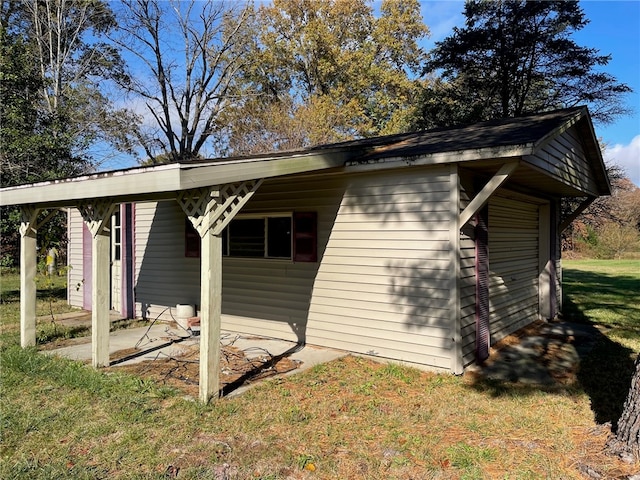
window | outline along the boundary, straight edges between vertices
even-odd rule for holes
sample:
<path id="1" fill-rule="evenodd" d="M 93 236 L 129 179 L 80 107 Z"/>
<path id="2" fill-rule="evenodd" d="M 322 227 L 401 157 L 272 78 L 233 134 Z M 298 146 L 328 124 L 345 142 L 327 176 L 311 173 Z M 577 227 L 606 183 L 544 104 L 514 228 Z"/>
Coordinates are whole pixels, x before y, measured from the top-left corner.
<path id="1" fill-rule="evenodd" d="M 285 216 L 263 216 L 255 218 L 237 218 L 231 221 L 226 231 L 226 239 L 224 235 L 223 242 L 226 240 L 228 247 L 228 255 L 233 257 L 278 258 L 291 259 L 292 243 L 292 218 L 289 214 Z"/>
<path id="2" fill-rule="evenodd" d="M 239 218 L 231 221 L 227 229 L 227 233 L 228 255 L 240 257 L 265 257 L 265 219 L 261 218 L 251 219 L 245 219 Z"/>
<path id="3" fill-rule="evenodd" d="M 119 204 L 117 210 L 114 212 L 112 222 L 112 260 L 116 261 L 121 260 L 121 248 L 122 244 L 121 239 L 121 221 L 120 208 Z"/>
<path id="4" fill-rule="evenodd" d="M 246 258 L 262 258 L 289 259 L 300 262 L 317 262 L 317 216 L 315 212 L 305 212 L 303 213 L 266 215 L 256 216 L 239 216 L 232 220 L 222 234 L 222 244 L 223 256 Z M 200 237 L 187 218 L 185 230 L 185 257 L 200 257 Z"/>

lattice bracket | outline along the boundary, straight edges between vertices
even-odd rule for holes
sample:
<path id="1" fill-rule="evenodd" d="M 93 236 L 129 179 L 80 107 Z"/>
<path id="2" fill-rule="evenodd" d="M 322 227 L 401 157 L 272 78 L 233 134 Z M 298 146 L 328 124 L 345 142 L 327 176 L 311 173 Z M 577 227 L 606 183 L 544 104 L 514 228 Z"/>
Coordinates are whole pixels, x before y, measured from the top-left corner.
<path id="1" fill-rule="evenodd" d="M 93 237 L 95 237 L 104 231 L 109 229 L 109 221 L 117 206 L 117 205 L 106 199 L 92 199 L 90 200 L 84 201 L 77 205 L 78 210 L 79 210 Z"/>
<path id="2" fill-rule="evenodd" d="M 237 183 L 180 191 L 177 197 L 177 201 L 202 238 L 208 231 L 216 236 L 221 234 L 223 230 L 256 192 L 263 180 L 259 179 Z"/>

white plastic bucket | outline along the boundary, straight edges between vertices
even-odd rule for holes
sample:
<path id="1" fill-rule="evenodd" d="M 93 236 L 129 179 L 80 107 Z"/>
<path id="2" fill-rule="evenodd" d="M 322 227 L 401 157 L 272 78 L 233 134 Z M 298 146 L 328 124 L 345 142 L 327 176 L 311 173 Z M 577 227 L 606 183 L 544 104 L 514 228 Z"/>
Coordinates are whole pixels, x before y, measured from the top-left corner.
<path id="1" fill-rule="evenodd" d="M 176 304 L 176 313 L 175 318 L 179 325 L 186 330 L 188 328 L 187 321 L 190 318 L 195 316 L 195 310 L 193 305 L 185 304 Z"/>

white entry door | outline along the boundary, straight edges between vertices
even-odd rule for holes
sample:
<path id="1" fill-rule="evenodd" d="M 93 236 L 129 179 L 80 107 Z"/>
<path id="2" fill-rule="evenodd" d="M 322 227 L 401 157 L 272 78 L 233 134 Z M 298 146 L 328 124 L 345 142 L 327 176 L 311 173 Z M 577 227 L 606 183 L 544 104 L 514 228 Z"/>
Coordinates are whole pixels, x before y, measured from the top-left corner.
<path id="1" fill-rule="evenodd" d="M 120 206 L 112 216 L 111 231 L 111 309 L 120 312 L 122 305 L 122 267 L 121 263 L 122 251 L 122 236 L 121 221 Z"/>

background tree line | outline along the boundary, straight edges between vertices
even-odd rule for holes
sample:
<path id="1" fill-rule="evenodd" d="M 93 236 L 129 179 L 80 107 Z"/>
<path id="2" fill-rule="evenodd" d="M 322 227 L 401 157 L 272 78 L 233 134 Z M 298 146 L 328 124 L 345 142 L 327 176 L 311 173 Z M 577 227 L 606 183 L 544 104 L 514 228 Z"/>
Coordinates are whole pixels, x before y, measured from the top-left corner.
<path id="1" fill-rule="evenodd" d="M 587 104 L 596 122 L 606 123 L 628 112 L 623 99 L 631 89 L 604 71 L 611 56 L 575 43 L 571 36 L 588 23 L 578 2 L 508 0 L 467 2 L 464 7 L 465 23 L 428 52 L 421 46 L 429 31 L 417 0 L 372 2 L 365 0 L 274 0 L 270 3 L 179 0 L 2 0 L 0 14 L 0 173 L 3 186 L 76 175 L 100 169 L 112 156 L 134 155 L 140 163 L 157 163 L 298 148 L 350 139 L 454 125 Z M 635 241 L 614 239 L 639 232 L 636 220 L 617 210 L 620 204 L 637 201 L 635 190 L 613 167 L 616 201 L 601 200 L 570 232 L 564 245 L 585 252 L 585 245 L 599 244 L 590 253 L 613 256 L 621 254 L 611 243 L 633 245 Z M 3 208 L 0 226 L 3 265 L 16 262 L 18 210 Z M 43 247 L 60 237 L 65 226 L 61 217 L 41 233 Z M 627 229 L 614 233 L 613 224 Z"/>

